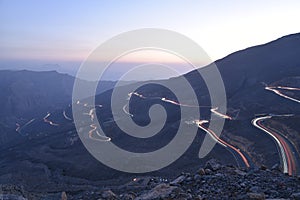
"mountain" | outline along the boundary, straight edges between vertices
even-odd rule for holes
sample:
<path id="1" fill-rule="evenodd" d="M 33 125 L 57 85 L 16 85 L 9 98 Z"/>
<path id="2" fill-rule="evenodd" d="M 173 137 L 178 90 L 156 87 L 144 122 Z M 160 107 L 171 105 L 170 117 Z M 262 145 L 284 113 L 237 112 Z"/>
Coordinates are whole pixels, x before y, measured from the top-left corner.
<path id="1" fill-rule="evenodd" d="M 86 185 L 93 187 L 112 185 L 118 185 L 138 176 L 159 176 L 167 178 L 172 178 L 181 172 L 194 172 L 210 158 L 216 158 L 225 164 L 235 165 L 244 168 L 253 168 L 264 165 L 270 168 L 277 165 L 280 170 L 291 175 L 299 175 L 299 125 L 300 106 L 297 100 L 299 96 L 300 52 L 300 34 L 293 34 L 278 39 L 269 43 L 245 49 L 229 55 L 215 62 L 221 74 L 225 87 L 227 99 L 227 113 L 216 113 L 217 109 L 209 107 L 210 101 L 208 90 L 203 79 L 196 70 L 179 77 L 161 81 L 177 88 L 183 94 L 187 93 L 179 83 L 180 77 L 188 80 L 196 94 L 201 106 L 209 106 L 200 109 L 200 116 L 190 116 L 190 120 L 209 120 L 212 115 L 226 117 L 224 129 L 218 143 L 206 158 L 199 159 L 198 155 L 200 147 L 204 139 L 209 132 L 207 124 L 198 124 L 199 128 L 195 140 L 187 151 L 174 163 L 156 172 L 139 175 L 135 175 L 121 172 L 108 168 L 91 156 L 84 147 L 76 132 L 72 119 L 72 109 L 68 106 L 70 94 L 67 88 L 73 85 L 70 77 L 53 72 L 35 72 L 27 77 L 26 81 L 20 77 L 11 75 L 11 79 L 6 79 L 1 85 L 7 95 L 1 97 L 2 105 L 6 105 L 4 116 L 10 113 L 21 118 L 25 114 L 28 121 L 38 111 L 42 117 L 37 117 L 29 124 L 24 121 L 21 125 L 21 131 L 10 130 L 17 134 L 18 140 L 12 142 L 7 146 L 1 148 L 0 168 L 1 166 L 0 184 L 12 183 L 27 186 L 26 190 L 45 192 L 70 191 L 75 193 Z M 167 88 L 145 82 L 143 86 L 136 90 L 137 94 L 131 95 L 128 111 L 136 123 L 142 126 L 146 125 L 151 121 L 147 114 L 151 105 L 159 104 L 165 108 L 168 115 L 166 123 L 159 134 L 146 139 L 137 139 L 126 134 L 117 126 L 116 121 L 123 119 L 112 115 L 111 104 L 111 95 L 113 90 L 107 90 L 96 96 L 96 104 L 103 107 L 97 107 L 95 112 L 105 132 L 106 136 L 110 137 L 112 142 L 125 149 L 136 152 L 146 152 L 161 148 L 172 140 L 181 121 L 180 108 L 177 101 L 177 97 Z M 84 104 L 86 99 L 73 106 L 80 106 L 80 114 L 88 116 L 91 111 L 89 105 Z M 92 123 L 83 125 L 87 140 L 94 140 L 88 136 L 93 135 Z M 132 84 L 120 88 L 124 94 L 120 99 L 126 101 L 127 95 L 126 91 L 136 85 Z M 124 115 L 123 105 L 120 105 L 120 116 Z M 183 95 L 187 97 L 181 106 L 190 102 L 187 95 Z M 46 73 L 43 79 L 38 78 L 39 73 Z M 29 72 L 4 72 L 14 74 L 30 73 Z M 206 70 L 213 66 L 208 65 L 199 71 Z M 14 101 L 17 99 L 29 99 L 24 102 Z M 283 156 L 280 150 L 280 145 L 284 146 Z M 248 163 L 245 162 L 241 154 L 245 157 Z M 47 112 L 51 114 L 45 119 Z"/>
<path id="2" fill-rule="evenodd" d="M 24 71 L 10 71 L 0 71 L 0 86 L 2 92 L 0 102 L 3 107 L 1 110 L 0 115 L 2 117 L 9 116 L 22 117 L 33 116 L 39 112 L 46 112 L 55 109 L 64 107 L 68 103 L 70 102 L 71 97 L 74 78 L 70 76 L 64 74 L 60 74 L 54 71 L 48 72 L 35 72 L 23 70 Z"/>
<path id="3" fill-rule="evenodd" d="M 251 121 L 258 116 L 269 116 L 273 119 L 260 120 L 267 125 L 271 120 L 275 119 L 284 125 L 289 121 L 297 121 L 300 110 L 299 102 L 291 100 L 291 98 L 297 98 L 297 93 L 300 89 L 299 81 L 300 69 L 300 33 L 286 36 L 265 44 L 248 48 L 231 54 L 215 62 L 219 70 L 225 86 L 227 101 L 227 114 L 234 120 L 227 120 L 221 137 L 225 140 L 233 144 L 244 153 L 250 162 L 250 165 L 259 165 L 263 164 L 271 167 L 277 163 L 282 162 L 281 157 L 281 153 L 277 151 L 278 145 L 270 135 L 263 131 L 256 128 Z M 145 125 L 151 121 L 147 114 L 151 105 L 159 104 L 165 107 L 167 114 L 172 117 L 167 119 L 165 137 L 162 141 L 153 137 L 149 141 L 145 142 L 124 136 L 124 133 L 112 122 L 110 127 L 113 131 L 107 133 L 111 138 L 115 138 L 115 143 L 123 147 L 123 143 L 135 144 L 135 148 L 142 152 L 147 146 L 147 144 L 158 145 L 162 143 L 166 144 L 175 136 L 170 133 L 173 127 L 177 125 L 180 118 L 180 114 L 178 109 L 176 96 L 170 90 L 145 82 L 143 87 L 136 90 L 143 98 L 135 95 L 130 101 L 130 113 L 134 115 L 133 120 L 141 125 Z M 210 105 L 209 93 L 203 78 L 196 70 L 182 76 L 192 85 L 197 96 L 201 106 L 205 106 Z M 285 129 L 277 130 L 278 137 L 288 143 L 298 144 L 300 140 L 299 136 L 289 142 L 292 135 L 300 130 L 290 126 L 285 126 Z M 107 117 L 112 118 L 110 107 L 110 91 L 107 92 L 96 97 L 98 103 L 102 104 L 105 111 L 99 112 L 100 120 L 106 116 L 102 113 L 110 113 Z M 186 98 L 181 102 L 183 105 L 190 101 L 187 91 L 179 84 L 182 77 L 168 79 L 160 82 L 176 87 Z M 299 167 L 299 155 L 300 149 L 289 144 L 290 152 L 296 152 L 294 158 L 295 165 Z M 212 112 L 207 112 L 207 108 L 201 108 L 200 117 L 193 120 L 205 119 L 203 120 L 209 120 Z M 197 135 L 195 140 L 203 141 L 203 131 L 197 131 L 201 137 Z M 197 151 L 202 142 L 197 143 L 199 144 L 190 147 L 190 151 Z M 212 153 L 214 157 L 225 152 L 216 149 Z M 208 70 L 213 66 L 209 65 L 199 70 L 201 72 Z M 161 101 L 160 98 L 164 98 L 170 100 L 169 102 Z M 298 168 L 294 173 L 300 173 Z M 169 103 L 174 100 L 176 103 Z M 106 102 L 102 99 L 108 99 Z M 285 97 L 282 95 L 289 94 Z M 156 97 L 160 97 L 158 101 Z"/>
<path id="4" fill-rule="evenodd" d="M 0 103 L 1 107 L 0 112 L 0 132 L 1 130 L 0 141 L 0 145 L 7 145 L 14 141 L 19 141 L 20 134 L 15 131 L 22 126 L 36 119 L 42 119 L 49 112 L 65 109 L 72 100 L 72 91 L 75 78 L 69 75 L 59 73 L 55 71 L 45 71 L 39 72 L 24 70 L 19 71 L 5 70 L 0 70 L 0 92 L 1 90 Z M 98 94 L 114 87 L 115 82 L 111 81 L 100 81 L 101 89 L 99 86 L 96 93 Z M 93 83 L 88 81 L 80 80 L 82 83 L 87 85 Z"/>
<path id="5" fill-rule="evenodd" d="M 24 118 L 31 118 L 39 116 L 46 113 L 46 112 L 64 108 L 71 103 L 73 85 L 75 78 L 66 74 L 61 74 L 55 71 L 49 71 L 37 72 L 25 70 L 20 71 L 2 70 L 0 73 L 0 84 L 1 94 L 0 103 L 2 106 L 0 113 L 0 118 L 4 119 L 11 117 L 15 119 Z M 112 88 L 116 82 L 108 81 L 101 81 L 101 87 L 97 91 L 98 94 Z M 86 84 L 90 84 L 89 82 L 82 80 Z"/>
<path id="6" fill-rule="evenodd" d="M 150 200 L 173 199 L 237 199 L 241 200 L 248 199 L 299 199 L 300 195 L 298 191 L 298 186 L 300 182 L 299 178 L 286 176 L 280 172 L 277 168 L 267 169 L 263 167 L 249 170 L 241 169 L 231 166 L 224 166 L 212 159 L 207 162 L 204 168 L 199 168 L 196 172 L 190 173 L 183 172 L 173 179 L 169 179 L 162 176 L 146 176 L 135 178 L 123 184 L 116 186 L 100 188 L 91 186 L 81 186 L 82 190 L 78 189 L 76 192 L 68 190 L 55 191 L 51 193 L 35 192 L 30 192 L 19 186 L 3 185 L 2 188 L 4 199 L 48 199 L 52 200 L 61 199 L 90 199 L 119 200 Z"/>

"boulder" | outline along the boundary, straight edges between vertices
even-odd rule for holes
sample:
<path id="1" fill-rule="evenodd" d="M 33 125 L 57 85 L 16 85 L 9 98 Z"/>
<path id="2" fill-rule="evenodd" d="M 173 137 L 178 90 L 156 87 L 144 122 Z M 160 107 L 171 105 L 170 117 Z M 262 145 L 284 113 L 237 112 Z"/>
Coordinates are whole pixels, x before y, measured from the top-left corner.
<path id="1" fill-rule="evenodd" d="M 205 170 L 202 168 L 200 168 L 197 172 L 197 174 L 201 175 L 205 175 Z"/>
<path id="2" fill-rule="evenodd" d="M 294 193 L 291 195 L 291 199 L 300 200 L 300 192 L 296 192 L 298 193 Z"/>
<path id="3" fill-rule="evenodd" d="M 66 192 L 63 191 L 61 195 L 61 200 L 67 200 L 67 196 Z"/>
<path id="4" fill-rule="evenodd" d="M 154 188 L 148 192 L 143 194 L 135 199 L 136 200 L 149 200 L 160 199 L 164 199 L 172 196 L 173 197 L 177 195 L 181 191 L 179 188 L 175 186 L 171 186 L 167 184 L 163 183 L 163 184 L 158 185 Z"/>
<path id="5" fill-rule="evenodd" d="M 185 180 L 186 176 L 184 175 L 182 175 L 176 178 L 176 179 L 169 183 L 172 185 L 177 185 L 181 183 Z"/>
<path id="6" fill-rule="evenodd" d="M 208 161 L 205 166 L 205 169 L 209 169 L 213 171 L 216 171 L 220 169 L 221 167 L 220 163 L 218 163 L 218 161 L 214 159 L 212 159 Z"/>
<path id="7" fill-rule="evenodd" d="M 252 193 L 247 193 L 248 198 L 252 200 L 265 200 L 265 194 L 263 193 L 256 193 L 250 192 Z"/>
<path id="8" fill-rule="evenodd" d="M 106 200 L 114 200 L 118 199 L 117 195 L 115 194 L 110 190 L 105 190 L 107 191 L 102 192 L 101 197 Z"/>

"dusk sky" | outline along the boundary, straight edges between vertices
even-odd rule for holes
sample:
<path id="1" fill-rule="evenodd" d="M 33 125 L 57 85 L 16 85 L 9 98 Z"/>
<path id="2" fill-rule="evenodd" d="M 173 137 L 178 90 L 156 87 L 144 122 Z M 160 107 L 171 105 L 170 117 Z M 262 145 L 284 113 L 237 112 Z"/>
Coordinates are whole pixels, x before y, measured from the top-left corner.
<path id="1" fill-rule="evenodd" d="M 285 35 L 299 32 L 300 8 L 300 1 L 235 1 L 231 0 L 227 1 L 220 0 L 216 1 L 123 1 L 71 1 L 49 0 L 42 1 L 36 0 L 0 0 L 0 68 L 10 67 L 15 62 L 19 61 L 18 65 L 27 66 L 37 64 L 60 64 L 65 72 L 72 71 L 72 63 L 80 63 L 88 56 L 90 52 L 103 42 L 113 36 L 130 30 L 144 28 L 160 28 L 172 30 L 185 35 L 199 44 L 208 54 L 214 60 L 221 58 L 235 51 L 251 46 L 268 42 Z"/>

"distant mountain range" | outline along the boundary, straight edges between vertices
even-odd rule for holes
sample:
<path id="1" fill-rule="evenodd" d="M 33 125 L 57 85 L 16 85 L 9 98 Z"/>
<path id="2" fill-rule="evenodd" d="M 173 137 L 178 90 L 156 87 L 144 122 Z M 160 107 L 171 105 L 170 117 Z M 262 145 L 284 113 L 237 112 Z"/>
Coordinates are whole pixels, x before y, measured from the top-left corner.
<path id="1" fill-rule="evenodd" d="M 61 74 L 55 71 L 47 71 L 37 72 L 25 70 L 18 71 L 2 70 L 0 73 L 0 84 L 1 94 L 0 103 L 3 107 L 0 111 L 0 119 L 12 117 L 21 118 L 26 118 L 35 117 L 46 112 L 64 108 L 71 102 L 73 86 L 75 78 L 66 74 Z M 98 87 L 96 94 L 98 94 L 114 87 L 115 82 L 111 81 L 101 81 L 101 87 Z M 85 84 L 91 84 L 91 82 L 80 80 Z"/>

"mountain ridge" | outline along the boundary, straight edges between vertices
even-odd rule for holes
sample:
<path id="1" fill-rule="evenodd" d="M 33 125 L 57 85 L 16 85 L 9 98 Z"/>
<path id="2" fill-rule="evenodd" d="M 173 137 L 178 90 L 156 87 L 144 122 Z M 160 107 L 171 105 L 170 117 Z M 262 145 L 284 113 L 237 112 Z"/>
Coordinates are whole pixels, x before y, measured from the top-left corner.
<path id="1" fill-rule="evenodd" d="M 227 113 L 220 113 L 231 117 L 226 119 L 224 130 L 220 138 L 232 145 L 246 156 L 252 166 L 266 165 L 270 168 L 275 164 L 279 165 L 282 161 L 275 142 L 269 135 L 253 126 L 250 122 L 259 115 L 270 115 L 274 119 L 265 120 L 264 125 L 280 127 L 280 131 L 284 131 L 287 137 L 299 144 L 300 138 L 296 137 L 297 127 L 290 126 L 288 122 L 296 123 L 299 118 L 300 110 L 296 103 L 265 88 L 269 86 L 286 86 L 300 88 L 298 79 L 291 77 L 299 76 L 300 50 L 300 42 L 297 35 L 290 40 L 286 38 L 260 47 L 258 52 L 252 52 L 258 48 L 254 48 L 235 53 L 226 58 L 216 61 L 217 66 L 223 78 L 227 95 Z M 89 154 L 78 137 L 76 130 L 72 121 L 63 117 L 63 111 L 66 111 L 68 117 L 72 116 L 71 108 L 67 104 L 65 107 L 51 112 L 51 116 L 45 120 L 41 117 L 23 129 L 24 135 L 19 135 L 20 141 L 9 147 L 1 149 L 0 167 L 2 168 L 0 176 L 0 183 L 6 184 L 8 182 L 26 184 L 27 189 L 49 191 L 57 190 L 58 186 L 56 181 L 59 177 L 63 181 L 68 194 L 68 184 L 74 184 L 78 181 L 84 179 L 85 183 L 93 183 L 97 181 L 98 186 L 123 184 L 120 181 L 126 181 L 138 176 L 113 170 L 100 163 Z M 150 106 L 157 103 L 164 107 L 171 116 L 163 130 L 163 138 L 150 138 L 151 142 L 157 145 L 166 144 L 172 137 L 172 133 L 180 122 L 178 113 L 179 107 L 176 103 L 176 97 L 171 91 L 145 83 L 145 85 L 136 91 L 147 99 L 134 94 L 130 101 L 128 110 L 133 116 L 134 121 L 145 125 L 149 120 L 148 112 Z M 198 158 L 199 148 L 202 144 L 204 138 L 208 133 L 199 128 L 195 140 L 189 149 L 177 161 L 166 167 L 152 174 L 172 178 L 183 171 L 194 171 L 211 158 L 217 158 L 224 164 L 240 165 L 240 161 L 235 158 L 224 146 L 217 144 L 208 156 L 202 160 Z M 137 152 L 143 152 L 151 149 L 149 146 L 150 142 L 140 142 L 135 144 L 133 139 L 119 129 L 111 115 L 110 104 L 112 88 L 96 96 L 96 104 L 100 105 L 95 112 L 101 124 L 105 128 L 107 136 L 111 137 L 111 141 L 124 147 Z M 210 105 L 209 96 L 205 83 L 196 70 L 184 75 L 193 87 L 201 105 Z M 210 108 L 203 108 L 200 116 L 191 116 L 191 120 L 209 120 L 212 113 Z M 92 109 L 82 101 L 78 105 L 82 107 L 82 115 L 88 115 Z M 92 124 L 85 124 L 86 134 L 85 138 L 90 139 Z M 178 87 L 180 92 L 185 93 L 176 82 L 176 77 L 161 82 L 168 81 Z M 286 95 L 297 95 L 296 92 L 287 91 Z M 49 119 L 60 126 L 51 126 Z M 296 116 L 280 116 L 280 114 L 293 114 Z M 125 100 L 128 96 L 126 92 L 121 98 Z M 189 96 L 181 102 L 187 104 Z M 44 185 L 38 185 L 39 181 L 43 181 Z M 280 49 L 281 43 L 287 43 Z M 122 86 L 124 90 L 130 86 Z M 37 169 L 33 175 L 32 169 Z M 288 48 L 292 52 L 287 52 Z"/>

